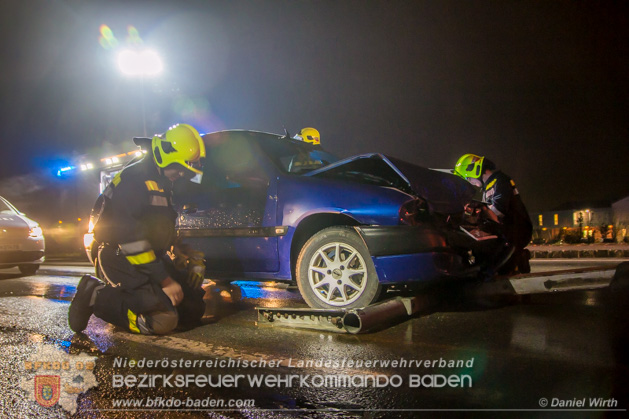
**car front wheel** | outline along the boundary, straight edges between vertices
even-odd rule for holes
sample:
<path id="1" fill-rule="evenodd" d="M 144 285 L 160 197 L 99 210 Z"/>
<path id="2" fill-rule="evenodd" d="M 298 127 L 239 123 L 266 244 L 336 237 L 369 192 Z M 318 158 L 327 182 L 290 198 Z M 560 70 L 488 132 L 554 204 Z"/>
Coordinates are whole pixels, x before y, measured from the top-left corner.
<path id="1" fill-rule="evenodd" d="M 349 227 L 330 227 L 317 233 L 304 245 L 298 257 L 296 269 L 296 277 L 300 292 L 305 301 L 313 308 L 347 308 L 364 307 L 376 300 L 381 289 L 375 269 L 367 248 L 357 233 Z"/>
<path id="2" fill-rule="evenodd" d="M 21 273 L 28 276 L 36 274 L 37 270 L 39 269 L 39 265 L 19 265 L 18 267 Z"/>

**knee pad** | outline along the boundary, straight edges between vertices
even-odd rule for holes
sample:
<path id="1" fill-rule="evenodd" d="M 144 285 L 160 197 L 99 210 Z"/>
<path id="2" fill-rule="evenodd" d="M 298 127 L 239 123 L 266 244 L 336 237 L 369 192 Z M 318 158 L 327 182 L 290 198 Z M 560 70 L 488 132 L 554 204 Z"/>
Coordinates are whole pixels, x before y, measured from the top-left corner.
<path id="1" fill-rule="evenodd" d="M 152 334 L 166 334 L 176 328 L 178 323 L 178 315 L 176 311 L 163 311 L 141 316 L 145 319 L 147 326 L 148 331 Z"/>

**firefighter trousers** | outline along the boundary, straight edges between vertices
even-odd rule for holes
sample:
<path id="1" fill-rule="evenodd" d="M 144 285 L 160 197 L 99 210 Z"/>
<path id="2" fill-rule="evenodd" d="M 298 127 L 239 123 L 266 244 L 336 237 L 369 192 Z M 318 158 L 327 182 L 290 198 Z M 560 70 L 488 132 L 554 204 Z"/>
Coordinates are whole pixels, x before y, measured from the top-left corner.
<path id="1" fill-rule="evenodd" d="M 94 303 L 94 315 L 109 323 L 119 326 L 134 333 L 149 334 L 166 334 L 185 322 L 191 324 L 199 321 L 203 315 L 205 308 L 203 298 L 204 292 L 201 288 L 195 289 L 190 288 L 185 281 L 186 273 L 176 270 L 169 258 L 165 257 L 163 259 L 171 278 L 181 285 L 184 296 L 182 301 L 177 307 L 173 306 L 169 298 L 162 290 L 159 284 L 149 280 L 148 276 L 137 269 L 118 251 L 117 247 L 104 245 L 99 248 L 98 259 L 101 274 L 107 282 L 106 286 L 97 292 Z"/>

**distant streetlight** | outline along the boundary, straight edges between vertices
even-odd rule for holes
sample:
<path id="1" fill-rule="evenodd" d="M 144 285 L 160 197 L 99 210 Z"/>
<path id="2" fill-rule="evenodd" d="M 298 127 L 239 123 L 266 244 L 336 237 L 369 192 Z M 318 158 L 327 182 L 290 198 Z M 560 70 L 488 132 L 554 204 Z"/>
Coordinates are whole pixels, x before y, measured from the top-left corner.
<path id="1" fill-rule="evenodd" d="M 156 52 L 152 50 L 135 50 L 127 49 L 120 52 L 118 56 L 118 65 L 123 74 L 131 76 L 139 76 L 143 77 L 148 76 L 155 76 L 161 73 L 163 69 L 162 60 Z"/>
<path id="2" fill-rule="evenodd" d="M 121 72 L 127 76 L 136 77 L 140 77 L 141 81 L 141 95 L 142 113 L 144 136 L 147 136 L 146 123 L 144 93 L 144 78 L 159 75 L 163 70 L 163 65 L 160 56 L 153 50 L 147 49 L 143 50 L 125 49 L 118 54 L 118 65 Z"/>

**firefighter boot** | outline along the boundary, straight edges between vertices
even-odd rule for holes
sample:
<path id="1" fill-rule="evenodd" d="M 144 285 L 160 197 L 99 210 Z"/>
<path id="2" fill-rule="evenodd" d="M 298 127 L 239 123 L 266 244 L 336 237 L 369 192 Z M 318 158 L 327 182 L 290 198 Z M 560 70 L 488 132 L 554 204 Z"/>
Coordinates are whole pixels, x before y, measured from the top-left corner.
<path id="1" fill-rule="evenodd" d="M 90 318 L 93 313 L 93 298 L 95 291 L 103 287 L 105 285 L 92 275 L 84 275 L 79 282 L 77 286 L 75 295 L 70 305 L 68 315 L 68 322 L 71 329 L 75 332 L 82 332 L 86 327 Z"/>
<path id="2" fill-rule="evenodd" d="M 530 273 L 531 271 L 530 264 L 531 254 L 529 249 L 524 249 L 522 253 L 520 262 L 518 267 L 520 273 Z"/>

